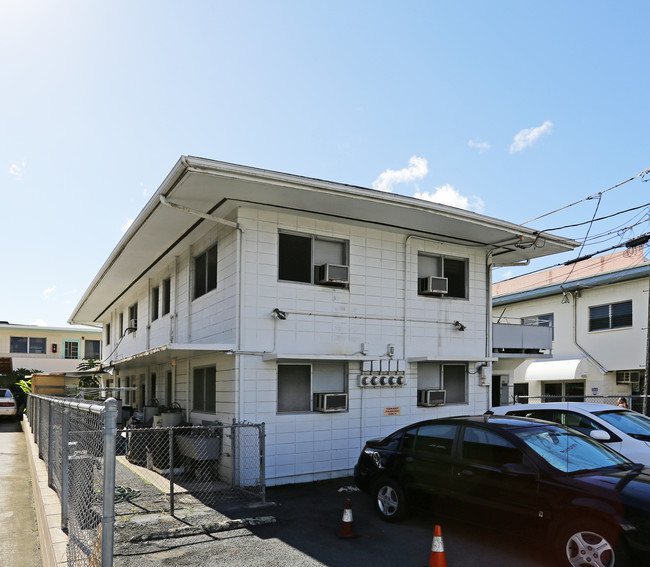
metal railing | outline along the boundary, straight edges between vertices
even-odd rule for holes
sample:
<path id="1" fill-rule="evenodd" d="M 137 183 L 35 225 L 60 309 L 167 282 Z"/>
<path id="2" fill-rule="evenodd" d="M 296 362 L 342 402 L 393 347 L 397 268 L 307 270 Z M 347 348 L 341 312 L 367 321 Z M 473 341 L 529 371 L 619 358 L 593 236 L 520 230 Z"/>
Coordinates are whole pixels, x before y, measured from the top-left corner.
<path id="1" fill-rule="evenodd" d="M 107 567 L 113 566 L 115 470 L 115 451 L 117 412 L 117 400 L 110 399 L 101 404 L 88 403 L 32 394 L 28 397 L 27 414 L 39 451 L 39 457 L 45 461 L 48 477 L 48 485 L 54 489 L 59 496 L 61 504 L 61 529 L 68 533 L 67 557 L 69 565 L 89 565 Z"/>
<path id="2" fill-rule="evenodd" d="M 527 403 L 532 404 L 536 403 L 557 402 L 580 402 L 601 403 L 616 406 L 620 399 L 625 399 L 629 408 L 640 413 L 648 415 L 650 411 L 650 396 L 644 395 L 548 395 L 530 396 L 518 395 L 514 397 L 514 403 Z"/>

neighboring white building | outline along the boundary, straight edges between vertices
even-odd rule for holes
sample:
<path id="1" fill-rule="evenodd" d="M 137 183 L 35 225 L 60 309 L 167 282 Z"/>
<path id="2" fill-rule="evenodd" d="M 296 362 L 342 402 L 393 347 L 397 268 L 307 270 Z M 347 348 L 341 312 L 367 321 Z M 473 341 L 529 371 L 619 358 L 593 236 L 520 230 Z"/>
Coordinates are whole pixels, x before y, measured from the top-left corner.
<path id="1" fill-rule="evenodd" d="M 514 395 L 603 395 L 618 396 L 642 393 L 645 372 L 648 317 L 650 262 L 645 258 L 641 247 L 594 258 L 577 263 L 493 284 L 494 351 L 499 360 L 493 367 L 494 383 L 504 384 L 510 404 Z M 496 338 L 499 333 L 504 337 L 518 326 L 521 331 L 537 333 L 520 352 L 507 348 L 507 341 L 501 342 Z M 547 343 L 540 333 L 548 332 Z"/>
<path id="2" fill-rule="evenodd" d="M 0 321 L 0 374 L 21 368 L 38 370 L 45 373 L 75 372 L 81 360 L 86 358 L 101 359 L 101 348 L 102 334 L 100 330 L 69 327 L 52 327 L 29 325 L 11 324 L 5 321 Z"/>
<path id="3" fill-rule="evenodd" d="M 114 386 L 136 386 L 138 391 L 123 402 L 141 408 L 156 399 L 162 404 L 178 403 L 191 423 L 245 421 L 266 424 L 266 478 L 269 485 L 349 475 L 366 440 L 423 418 L 483 412 L 488 408 L 491 349 L 491 267 L 573 249 L 577 243 L 551 235 L 537 248 L 538 235 L 527 228 L 444 205 L 378 191 L 196 158 L 182 157 L 102 267 L 71 316 L 71 322 L 104 326 L 104 365 L 112 365 Z M 438 400 L 446 393 L 445 405 L 427 408 L 417 403 Z"/>

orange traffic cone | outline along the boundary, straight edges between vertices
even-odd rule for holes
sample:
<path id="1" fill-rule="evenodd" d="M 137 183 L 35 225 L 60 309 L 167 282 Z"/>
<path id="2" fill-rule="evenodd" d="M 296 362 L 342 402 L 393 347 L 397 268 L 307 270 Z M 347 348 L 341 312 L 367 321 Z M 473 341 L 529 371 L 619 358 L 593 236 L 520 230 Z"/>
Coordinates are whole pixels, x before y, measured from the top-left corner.
<path id="1" fill-rule="evenodd" d="M 343 515 L 341 529 L 339 535 L 340 538 L 352 538 L 357 536 L 354 532 L 353 521 L 353 516 L 351 506 L 351 500 L 347 498 Z"/>
<path id="2" fill-rule="evenodd" d="M 443 541 L 441 533 L 441 526 L 435 525 L 434 534 L 428 567 L 447 567 L 446 557 L 445 555 Z"/>

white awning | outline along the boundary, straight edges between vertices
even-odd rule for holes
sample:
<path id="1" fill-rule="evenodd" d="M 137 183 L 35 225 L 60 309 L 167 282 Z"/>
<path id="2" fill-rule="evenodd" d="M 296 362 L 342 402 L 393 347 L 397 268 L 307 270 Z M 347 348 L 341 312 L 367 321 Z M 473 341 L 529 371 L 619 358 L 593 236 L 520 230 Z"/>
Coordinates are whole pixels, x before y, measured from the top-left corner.
<path id="1" fill-rule="evenodd" d="M 531 363 L 525 371 L 525 381 L 555 381 L 578 380 L 587 378 L 588 365 L 586 357 L 580 359 L 558 360 L 544 360 Z"/>

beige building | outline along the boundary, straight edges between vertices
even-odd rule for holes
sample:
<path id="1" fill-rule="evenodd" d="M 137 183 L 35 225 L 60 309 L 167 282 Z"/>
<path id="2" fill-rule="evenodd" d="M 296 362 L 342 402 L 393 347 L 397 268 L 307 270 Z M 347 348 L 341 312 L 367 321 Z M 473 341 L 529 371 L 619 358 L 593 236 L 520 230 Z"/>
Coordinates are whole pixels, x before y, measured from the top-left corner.
<path id="1" fill-rule="evenodd" d="M 30 325 L 11 324 L 3 320 L 0 324 L 0 374 L 6 373 L 19 368 L 23 368 L 48 373 L 75 372 L 82 359 L 101 359 L 101 351 L 102 335 L 101 330 L 79 327 L 49 327 Z"/>

